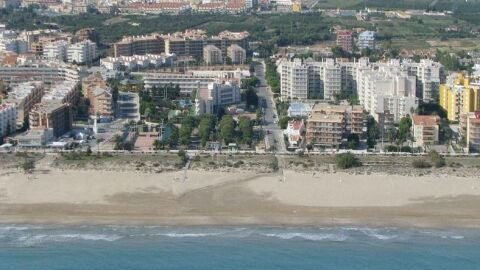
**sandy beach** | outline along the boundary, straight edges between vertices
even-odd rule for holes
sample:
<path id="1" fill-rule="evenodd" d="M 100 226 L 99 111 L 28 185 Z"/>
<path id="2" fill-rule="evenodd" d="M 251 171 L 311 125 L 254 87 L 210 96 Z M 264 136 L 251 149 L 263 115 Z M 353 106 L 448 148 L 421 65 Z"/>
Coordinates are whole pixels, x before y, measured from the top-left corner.
<path id="1" fill-rule="evenodd" d="M 188 171 L 186 181 L 183 181 L 183 171 L 155 173 L 90 170 L 69 170 L 54 169 L 47 171 L 40 171 L 29 175 L 19 171 L 0 174 L 0 214 L 2 223 L 123 224 L 190 225 L 356 225 L 383 226 L 448 227 L 480 227 L 480 179 L 474 177 L 420 176 L 388 175 L 384 174 L 354 175 L 340 172 L 332 173 L 302 173 L 290 170 L 274 173 L 261 173 L 250 171 L 240 171 L 226 172 L 195 170 Z"/>

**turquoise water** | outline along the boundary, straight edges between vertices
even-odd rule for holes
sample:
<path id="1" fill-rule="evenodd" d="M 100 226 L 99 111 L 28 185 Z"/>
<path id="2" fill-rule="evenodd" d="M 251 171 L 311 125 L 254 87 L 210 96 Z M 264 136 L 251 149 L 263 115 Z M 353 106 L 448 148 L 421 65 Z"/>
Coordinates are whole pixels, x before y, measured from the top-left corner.
<path id="1" fill-rule="evenodd" d="M 456 269 L 480 269 L 480 231 L 470 230 L 444 230 L 377 228 L 311 228 L 197 227 L 187 228 L 163 227 L 82 226 L 77 227 L 2 225 L 0 229 L 0 270 L 87 269 L 237 269 L 363 269 L 367 270 L 384 269 Z"/>

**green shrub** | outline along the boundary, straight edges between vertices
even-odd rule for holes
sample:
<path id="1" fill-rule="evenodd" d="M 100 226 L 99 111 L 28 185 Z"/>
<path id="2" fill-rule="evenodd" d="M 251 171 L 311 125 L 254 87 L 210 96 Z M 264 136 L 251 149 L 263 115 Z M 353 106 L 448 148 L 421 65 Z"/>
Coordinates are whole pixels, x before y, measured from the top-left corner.
<path id="1" fill-rule="evenodd" d="M 416 159 L 412 162 L 412 166 L 415 168 L 419 168 L 423 169 L 426 168 L 430 168 L 432 165 L 424 159 Z"/>
<path id="2" fill-rule="evenodd" d="M 436 168 L 444 167 L 446 164 L 445 160 L 439 153 L 434 150 L 432 150 L 429 154 L 430 159 L 433 164 Z"/>
<path id="3" fill-rule="evenodd" d="M 337 167 L 341 168 L 342 169 L 346 169 L 354 167 L 358 167 L 362 166 L 362 164 L 358 159 L 356 156 L 351 153 L 344 153 L 336 155 L 335 159 Z"/>

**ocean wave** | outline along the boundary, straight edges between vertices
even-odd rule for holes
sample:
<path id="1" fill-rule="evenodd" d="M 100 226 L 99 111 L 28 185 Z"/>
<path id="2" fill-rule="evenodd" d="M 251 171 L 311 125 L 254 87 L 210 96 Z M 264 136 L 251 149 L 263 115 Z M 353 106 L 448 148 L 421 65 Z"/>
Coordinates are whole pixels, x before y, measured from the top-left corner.
<path id="1" fill-rule="evenodd" d="M 346 240 L 347 240 L 348 236 L 344 234 L 334 234 L 326 233 L 328 234 L 308 233 L 291 232 L 287 233 L 267 233 L 261 234 L 261 235 L 269 237 L 273 237 L 285 240 L 298 239 L 300 239 L 312 241 L 323 241 L 328 240 L 326 241 L 342 242 Z"/>
<path id="2" fill-rule="evenodd" d="M 28 235 L 20 236 L 17 240 L 17 242 L 26 245 L 34 245 L 43 243 L 48 242 L 66 242 L 75 240 L 90 241 L 103 241 L 112 242 L 123 238 L 122 236 L 118 235 L 94 234 L 40 234 L 36 235 Z"/>
<path id="3" fill-rule="evenodd" d="M 202 237 L 217 236 L 218 236 L 224 233 L 217 233 L 160 233 L 156 235 L 160 236 L 164 236 L 174 238 L 185 238 L 189 237 L 194 238 Z"/>

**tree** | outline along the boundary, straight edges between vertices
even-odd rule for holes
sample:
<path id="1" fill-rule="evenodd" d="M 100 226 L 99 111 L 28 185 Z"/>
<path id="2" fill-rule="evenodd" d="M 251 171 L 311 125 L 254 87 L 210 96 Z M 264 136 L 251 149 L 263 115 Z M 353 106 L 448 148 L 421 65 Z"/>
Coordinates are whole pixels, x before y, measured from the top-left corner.
<path id="1" fill-rule="evenodd" d="M 338 154 L 335 156 L 336 166 L 342 169 L 347 169 L 349 168 L 362 166 L 362 164 L 358 159 L 356 156 L 351 153 L 341 153 L 343 154 Z"/>
<path id="2" fill-rule="evenodd" d="M 211 135 L 211 131 L 213 128 L 213 116 L 211 115 L 205 115 L 201 118 L 198 129 L 199 135 L 201 139 L 201 144 L 204 148 Z"/>
<path id="3" fill-rule="evenodd" d="M 282 129 L 286 129 L 288 125 L 288 123 L 291 119 L 290 117 L 286 116 L 281 118 L 280 119 L 278 122 L 279 127 Z"/>
<path id="4" fill-rule="evenodd" d="M 342 47 L 338 46 L 333 46 L 331 49 L 332 53 L 335 58 L 344 58 L 349 57 L 349 53 L 345 51 Z"/>
<path id="5" fill-rule="evenodd" d="M 376 144 L 376 139 L 378 138 L 379 134 L 379 130 L 378 125 L 375 119 L 370 115 L 367 118 L 367 145 L 369 148 L 373 148 Z"/>
<path id="6" fill-rule="evenodd" d="M 185 117 L 182 121 L 180 131 L 179 130 L 180 141 L 182 145 L 186 145 L 188 144 L 190 140 L 191 134 L 193 130 L 195 122 L 195 119 L 192 117 Z"/>
<path id="7" fill-rule="evenodd" d="M 252 141 L 253 133 L 253 127 L 249 118 L 245 116 L 243 116 L 239 118 L 239 123 L 238 123 L 241 135 L 241 139 L 242 143 L 249 145 L 251 145 Z"/>
<path id="8" fill-rule="evenodd" d="M 347 147 L 350 149 L 356 149 L 358 146 L 360 141 L 359 138 L 358 134 L 350 134 L 347 139 Z"/>
<path id="9" fill-rule="evenodd" d="M 220 134 L 220 138 L 223 139 L 224 143 L 226 144 L 230 143 L 234 141 L 235 123 L 231 115 L 224 115 L 221 119 L 220 123 L 219 124 Z"/>
<path id="10" fill-rule="evenodd" d="M 246 90 L 245 90 L 244 94 L 247 108 L 255 109 L 258 107 L 259 99 L 257 94 L 254 88 L 250 87 Z"/>

